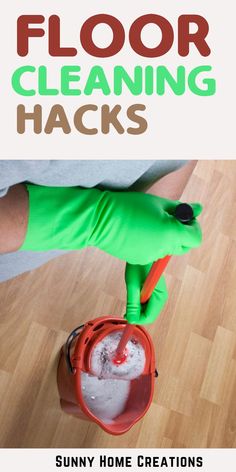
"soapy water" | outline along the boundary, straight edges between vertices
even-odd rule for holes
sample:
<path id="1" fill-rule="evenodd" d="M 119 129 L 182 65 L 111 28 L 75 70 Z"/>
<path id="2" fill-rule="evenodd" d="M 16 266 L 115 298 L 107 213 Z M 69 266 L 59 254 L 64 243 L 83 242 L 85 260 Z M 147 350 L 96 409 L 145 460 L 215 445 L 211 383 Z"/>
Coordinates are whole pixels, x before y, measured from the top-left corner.
<path id="1" fill-rule="evenodd" d="M 129 394 L 131 382 L 126 380 L 106 379 L 100 379 L 97 377 L 82 371 L 81 376 L 82 394 L 85 402 L 90 411 L 98 418 L 107 424 L 112 424 L 115 418 L 124 411 Z"/>
<path id="2" fill-rule="evenodd" d="M 116 379 L 131 380 L 140 376 L 143 372 L 145 365 L 145 353 L 141 344 L 133 337 L 128 341 L 126 348 L 127 350 L 127 358 L 123 363 L 119 364 L 114 363 L 113 360 L 116 354 L 116 350 L 122 335 L 122 331 L 117 331 L 106 336 L 97 344 L 93 350 L 90 361 L 91 373 L 101 379 Z"/>
<path id="3" fill-rule="evenodd" d="M 130 390 L 131 380 L 140 376 L 143 372 L 145 365 L 145 353 L 141 344 L 133 337 L 127 342 L 127 357 L 124 363 L 116 365 L 113 361 L 117 347 L 122 335 L 122 331 L 117 331 L 108 335 L 99 342 L 94 349 L 91 356 L 91 374 L 84 372 L 81 373 L 81 381 L 83 398 L 90 411 L 98 418 L 107 424 L 111 424 L 115 418 L 125 410 L 126 403 L 128 399 Z"/>

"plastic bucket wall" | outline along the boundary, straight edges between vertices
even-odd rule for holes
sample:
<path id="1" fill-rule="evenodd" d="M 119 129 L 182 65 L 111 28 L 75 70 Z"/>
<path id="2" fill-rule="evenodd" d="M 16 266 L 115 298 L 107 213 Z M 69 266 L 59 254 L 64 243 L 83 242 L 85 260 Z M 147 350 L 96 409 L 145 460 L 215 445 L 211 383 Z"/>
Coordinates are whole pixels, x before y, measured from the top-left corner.
<path id="1" fill-rule="evenodd" d="M 72 369 L 68 369 L 68 353 L 65 345 L 61 352 L 58 368 L 57 378 L 61 407 L 67 413 L 82 419 L 95 422 L 107 432 L 116 435 L 125 433 L 138 421 L 145 415 L 151 403 L 154 389 L 155 371 L 155 355 L 152 341 L 146 330 L 139 326 L 135 326 L 134 335 L 142 344 L 145 350 L 146 358 L 146 363 L 143 375 L 131 381 L 130 392 L 123 413 L 116 417 L 111 424 L 106 424 L 94 415 L 89 409 L 84 401 L 81 386 L 81 371 L 89 371 L 90 359 L 91 353 L 94 347 L 101 339 L 104 336 L 115 330 L 119 330 L 125 327 L 126 321 L 120 318 L 114 318 L 109 316 L 95 319 L 84 325 L 79 335 L 73 342 L 71 346 L 70 360 Z"/>

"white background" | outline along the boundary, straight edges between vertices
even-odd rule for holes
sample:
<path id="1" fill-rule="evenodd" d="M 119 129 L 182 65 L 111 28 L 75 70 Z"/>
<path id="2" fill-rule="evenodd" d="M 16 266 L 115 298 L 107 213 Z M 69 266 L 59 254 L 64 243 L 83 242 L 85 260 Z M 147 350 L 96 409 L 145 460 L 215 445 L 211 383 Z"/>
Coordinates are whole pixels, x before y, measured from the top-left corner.
<path id="1" fill-rule="evenodd" d="M 235 472 L 236 458 L 236 451 L 228 449 L 127 449 L 107 449 L 103 450 L 99 449 L 6 449 L 1 451 L 0 460 L 0 466 L 3 471 L 45 472 L 68 471 L 99 472 L 112 470 L 124 472 L 143 472 L 157 472 L 161 470 L 176 472 L 189 471 L 194 472 L 198 471 L 205 472 L 220 472 L 224 471 L 231 472 Z M 145 468 L 136 466 L 138 454 L 148 457 L 159 456 L 159 464 L 162 458 L 175 457 L 203 457 L 203 467 L 189 467 L 184 468 L 170 467 L 149 467 Z M 56 467 L 56 455 L 75 457 L 79 456 L 84 457 L 88 456 L 90 457 L 95 456 L 92 468 L 88 467 L 75 468 L 67 467 Z M 125 456 L 132 457 L 132 467 L 126 468 L 101 468 L 99 465 L 99 455 L 124 457 Z"/>
<path id="2" fill-rule="evenodd" d="M 203 158 L 236 158 L 235 129 L 235 48 L 235 9 L 233 1 L 197 0 L 120 1 L 88 0 L 84 2 L 60 0 L 43 0 L 32 2 L 32 0 L 14 0 L 4 3 L 0 32 L 1 45 L 8 49 L 2 57 L 0 91 L 1 108 L 0 123 L 1 127 L 0 158 L 76 158 Z M 102 65 L 108 72 L 109 78 L 113 66 L 122 65 L 132 72 L 134 65 L 167 66 L 174 74 L 178 65 L 184 65 L 188 71 L 200 65 L 207 64 L 213 67 L 213 75 L 217 81 L 217 94 L 211 97 L 199 97 L 187 91 L 185 95 L 177 97 L 170 91 L 162 97 L 155 95 L 149 97 L 143 96 L 133 97 L 129 92 L 120 97 L 105 97 L 99 92 L 89 97 L 22 97 L 13 92 L 11 85 L 11 77 L 14 70 L 25 64 L 37 66 L 47 65 L 50 72 L 50 86 L 59 87 L 59 68 L 65 64 L 80 65 L 85 76 L 93 65 Z M 193 45 L 187 58 L 179 57 L 177 51 L 177 36 L 170 52 L 158 60 L 141 58 L 132 51 L 127 40 L 122 51 L 112 59 L 96 59 L 84 52 L 79 41 L 80 27 L 86 19 L 97 13 L 107 13 L 116 16 L 125 26 L 127 38 L 129 27 L 135 19 L 144 14 L 153 13 L 162 15 L 170 21 L 177 35 L 177 19 L 180 14 L 199 14 L 206 18 L 210 26 L 208 41 L 212 54 L 206 58 L 202 57 Z M 135 103 L 144 103 L 147 108 L 145 113 L 149 126 L 147 132 L 139 136 L 118 135 L 115 130 L 108 135 L 84 136 L 73 127 L 72 115 L 79 106 L 87 103 L 114 105 L 120 103 L 124 109 Z M 62 45 L 76 47 L 79 51 L 78 57 L 69 58 L 52 58 L 47 53 L 47 34 L 42 38 L 30 39 L 30 54 L 25 58 L 18 57 L 16 50 L 16 21 L 20 14 L 42 14 L 47 17 L 51 14 L 58 14 L 61 18 L 62 31 L 61 36 Z M 19 103 L 24 103 L 29 112 L 37 102 L 43 106 L 45 123 L 51 106 L 56 103 L 62 104 L 66 111 L 72 127 L 72 133 L 65 136 L 61 130 L 54 131 L 52 135 L 41 134 L 36 136 L 32 131 L 32 125 L 27 124 L 27 132 L 21 136 L 16 132 L 16 108 Z M 104 46 L 111 36 L 106 28 L 100 27 L 95 35 Z M 145 44 L 155 45 L 156 29 L 150 27 L 145 34 Z M 96 113 L 91 124 L 99 127 L 100 123 L 99 113 Z M 131 124 L 123 118 L 124 125 Z"/>

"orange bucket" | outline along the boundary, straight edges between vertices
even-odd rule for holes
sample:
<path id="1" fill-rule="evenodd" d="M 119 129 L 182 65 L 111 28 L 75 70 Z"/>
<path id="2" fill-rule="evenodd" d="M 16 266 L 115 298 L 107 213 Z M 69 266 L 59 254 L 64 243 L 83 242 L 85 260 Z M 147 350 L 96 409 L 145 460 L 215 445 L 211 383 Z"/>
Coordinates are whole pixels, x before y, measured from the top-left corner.
<path id="1" fill-rule="evenodd" d="M 147 331 L 141 326 L 134 326 L 133 335 L 143 347 L 145 354 L 145 366 L 142 375 L 130 381 L 130 386 L 128 396 L 122 413 L 115 417 L 112 422 L 107 423 L 98 417 L 90 410 L 83 397 L 82 382 L 82 374 L 85 372 L 90 373 L 90 365 L 91 355 L 96 345 L 107 335 L 124 329 L 127 323 L 125 319 L 107 316 L 100 317 L 81 326 L 73 331 L 69 336 L 66 343 L 62 348 L 57 373 L 57 380 L 61 406 L 62 410 L 81 419 L 94 422 L 100 426 L 105 432 L 115 435 L 122 434 L 126 432 L 145 415 L 151 404 L 154 390 L 154 381 L 158 374 L 155 368 L 155 353 L 152 340 Z"/>

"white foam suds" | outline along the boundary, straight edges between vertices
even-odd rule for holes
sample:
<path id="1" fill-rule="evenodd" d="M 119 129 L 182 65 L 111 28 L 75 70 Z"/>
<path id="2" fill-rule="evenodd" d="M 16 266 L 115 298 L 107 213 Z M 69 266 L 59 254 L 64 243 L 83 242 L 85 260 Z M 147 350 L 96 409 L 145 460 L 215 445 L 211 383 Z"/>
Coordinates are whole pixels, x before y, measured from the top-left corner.
<path id="1" fill-rule="evenodd" d="M 95 416 L 107 424 L 111 424 L 116 417 L 123 412 L 129 395 L 130 387 L 130 381 L 125 380 L 107 379 L 100 379 L 83 371 L 81 374 L 81 382 L 83 399 L 90 410 Z"/>
<path id="2" fill-rule="evenodd" d="M 140 376 L 143 372 L 145 365 L 145 353 L 141 344 L 132 337 L 128 342 L 126 347 L 127 349 L 127 358 L 124 363 L 116 364 L 111 360 L 115 357 L 116 350 L 122 335 L 122 331 L 117 331 L 104 337 L 95 347 L 91 355 L 91 373 L 100 378 L 105 379 L 116 379 L 131 380 Z"/>

